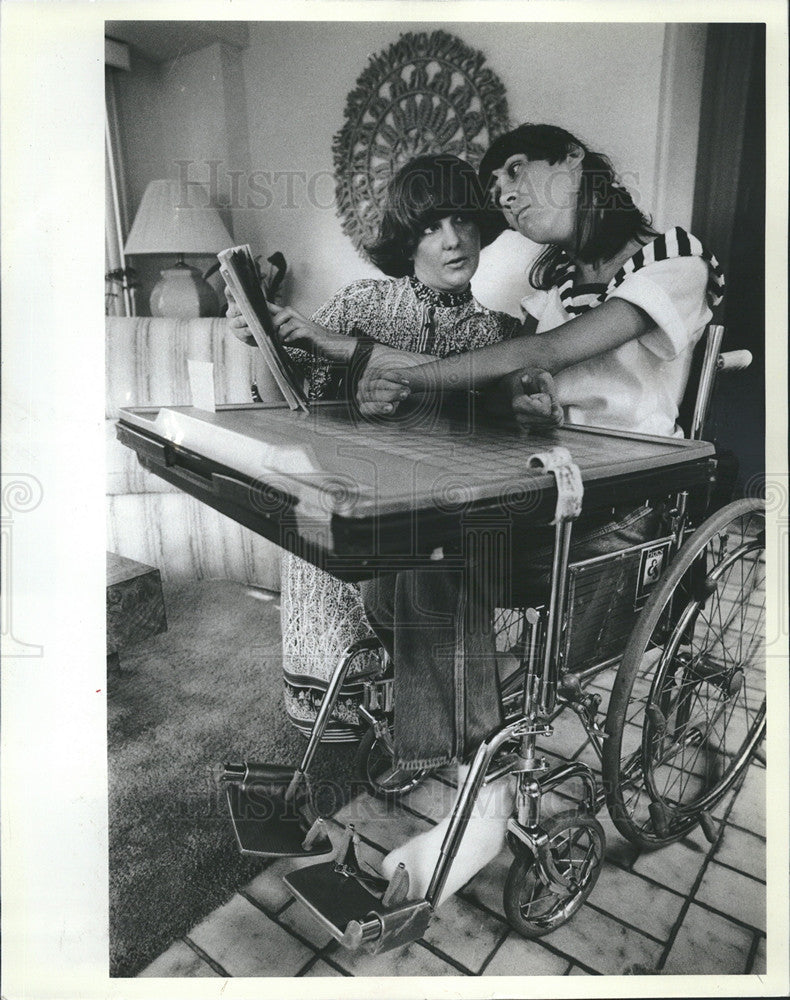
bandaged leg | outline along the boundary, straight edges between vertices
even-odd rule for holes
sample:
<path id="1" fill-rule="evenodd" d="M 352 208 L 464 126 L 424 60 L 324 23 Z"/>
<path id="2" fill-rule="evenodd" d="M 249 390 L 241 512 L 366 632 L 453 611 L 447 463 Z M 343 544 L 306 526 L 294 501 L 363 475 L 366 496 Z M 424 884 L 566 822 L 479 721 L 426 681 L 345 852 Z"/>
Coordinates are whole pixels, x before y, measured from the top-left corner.
<path id="1" fill-rule="evenodd" d="M 514 803 L 514 785 L 512 777 L 504 777 L 481 787 L 466 829 L 443 890 L 435 905 L 439 905 L 456 892 L 499 853 L 504 846 L 507 821 L 512 812 Z M 404 863 L 409 876 L 409 897 L 413 899 L 424 895 L 429 886 L 452 815 L 453 811 L 430 830 L 416 836 L 391 852 L 384 859 L 382 868 L 384 876 L 391 879 L 400 861 Z M 468 765 L 460 765 L 459 770 L 459 791 L 469 772 Z"/>

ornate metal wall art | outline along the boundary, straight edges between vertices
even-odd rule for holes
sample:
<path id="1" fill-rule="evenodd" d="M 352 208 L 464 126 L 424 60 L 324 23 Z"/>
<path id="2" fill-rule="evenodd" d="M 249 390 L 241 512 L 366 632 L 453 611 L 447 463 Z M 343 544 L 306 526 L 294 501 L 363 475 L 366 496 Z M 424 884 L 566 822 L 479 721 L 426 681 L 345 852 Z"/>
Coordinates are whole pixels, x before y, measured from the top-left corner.
<path id="1" fill-rule="evenodd" d="M 426 33 L 405 33 L 391 47 L 372 57 L 346 100 L 345 123 L 333 140 L 337 210 L 346 233 L 359 251 L 377 232 L 387 185 L 394 172 L 405 162 L 420 154 L 443 152 L 454 153 L 476 166 L 492 140 L 509 128 L 505 88 L 497 76 L 484 65 L 485 57 L 445 31 Z"/>

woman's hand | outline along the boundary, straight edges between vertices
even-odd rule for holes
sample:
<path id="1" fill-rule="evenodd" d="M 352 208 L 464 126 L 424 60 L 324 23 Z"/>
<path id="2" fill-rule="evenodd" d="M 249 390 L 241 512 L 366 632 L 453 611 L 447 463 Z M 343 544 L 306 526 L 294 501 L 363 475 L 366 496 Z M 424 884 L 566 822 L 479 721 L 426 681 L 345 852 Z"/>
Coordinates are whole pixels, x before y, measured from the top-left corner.
<path id="1" fill-rule="evenodd" d="M 387 371 L 378 372 L 367 369 L 359 383 L 357 390 L 357 403 L 361 414 L 370 416 L 383 415 L 392 415 L 397 409 L 398 405 L 410 396 L 410 390 L 406 384 L 400 380 L 397 372 Z"/>
<path id="2" fill-rule="evenodd" d="M 425 355 L 414 354 L 377 344 L 372 351 L 368 364 L 359 381 L 357 388 L 357 403 L 362 414 L 370 416 L 383 415 L 392 415 L 403 401 L 410 395 L 411 391 L 405 379 L 404 370 L 425 364 L 427 359 Z"/>
<path id="3" fill-rule="evenodd" d="M 514 373 L 508 379 L 512 396 L 511 401 L 512 411 L 519 426 L 525 429 L 545 429 L 561 426 L 564 421 L 563 410 L 557 399 L 557 393 L 553 378 L 548 372 L 538 369 L 526 369 Z"/>
<path id="4" fill-rule="evenodd" d="M 290 307 L 279 307 L 267 302 L 274 327 L 280 343 L 287 346 L 300 348 L 316 353 L 329 360 L 344 363 L 349 361 L 354 348 L 354 342 L 351 338 L 336 334 L 309 320 L 296 310 Z M 250 346 L 256 346 L 256 341 L 237 304 L 230 289 L 226 286 L 226 296 L 228 303 L 227 316 L 231 330 L 238 339 Z"/>
<path id="5" fill-rule="evenodd" d="M 279 307 L 269 303 L 269 308 L 280 343 L 286 346 L 299 348 L 315 353 L 328 360 L 347 364 L 353 353 L 355 341 L 351 338 L 331 331 L 305 317 L 291 306 Z"/>
<path id="6" fill-rule="evenodd" d="M 255 339 L 246 322 L 237 304 L 229 287 L 225 285 L 225 293 L 228 306 L 226 316 L 228 318 L 230 328 L 234 335 L 242 342 L 253 347 L 257 346 Z"/>

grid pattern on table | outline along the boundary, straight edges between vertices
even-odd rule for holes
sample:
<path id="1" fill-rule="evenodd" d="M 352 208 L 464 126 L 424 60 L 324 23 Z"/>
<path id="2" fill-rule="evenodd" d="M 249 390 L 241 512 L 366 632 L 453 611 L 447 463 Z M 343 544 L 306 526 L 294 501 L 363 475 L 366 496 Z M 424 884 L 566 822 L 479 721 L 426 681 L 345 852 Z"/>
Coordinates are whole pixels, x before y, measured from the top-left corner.
<path id="1" fill-rule="evenodd" d="M 603 430 L 594 434 L 568 428 L 542 435 L 533 431 L 528 437 L 517 430 L 506 427 L 478 427 L 472 432 L 467 427 L 438 423 L 433 427 L 421 427 L 410 433 L 397 425 L 383 424 L 372 427 L 360 424 L 350 425 L 349 421 L 325 411 L 314 414 L 286 415 L 278 412 L 276 423 L 301 428 L 313 427 L 316 443 L 327 437 L 342 446 L 344 454 L 378 451 L 412 460 L 446 467 L 451 464 L 454 471 L 465 471 L 480 476 L 500 477 L 523 474 L 526 460 L 532 455 L 560 445 L 568 448 L 582 471 L 631 459 L 650 458 L 671 454 L 683 455 L 684 447 L 674 439 L 654 442 L 620 436 L 610 436 Z"/>
<path id="2" fill-rule="evenodd" d="M 644 438 L 602 429 L 565 427 L 543 434 L 532 432 L 527 436 L 515 426 L 479 424 L 472 429 L 465 418 L 452 420 L 442 417 L 412 425 L 388 421 L 377 424 L 365 423 L 351 417 L 345 409 L 330 406 L 317 408 L 307 413 L 275 409 L 250 407 L 222 409 L 210 414 L 185 408 L 169 408 L 185 413 L 190 419 L 208 422 L 244 436 L 254 437 L 285 434 L 292 439 L 294 447 L 312 447 L 320 456 L 322 442 L 333 441 L 346 455 L 372 451 L 446 467 L 452 461 L 452 467 L 499 477 L 524 474 L 525 457 L 559 445 L 567 448 L 582 471 L 612 467 L 626 461 L 644 461 L 646 467 L 676 458 L 701 457 L 711 450 L 709 445 L 670 438 Z M 190 447 L 187 439 L 180 442 L 184 447 Z"/>

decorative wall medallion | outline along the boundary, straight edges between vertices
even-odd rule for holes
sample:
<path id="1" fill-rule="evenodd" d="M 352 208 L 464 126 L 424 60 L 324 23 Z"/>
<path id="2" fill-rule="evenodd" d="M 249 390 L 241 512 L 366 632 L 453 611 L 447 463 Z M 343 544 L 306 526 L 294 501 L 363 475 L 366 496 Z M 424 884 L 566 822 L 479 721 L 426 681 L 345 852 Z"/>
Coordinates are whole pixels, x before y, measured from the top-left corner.
<path id="1" fill-rule="evenodd" d="M 343 228 L 358 250 L 376 235 L 388 182 L 396 170 L 407 160 L 424 153 L 449 152 L 464 158 L 476 167 L 491 141 L 509 128 L 505 88 L 497 76 L 484 65 L 484 55 L 445 31 L 430 33 L 406 33 L 386 50 L 372 57 L 348 97 L 345 112 L 345 123 L 333 140 L 337 209 Z"/>

